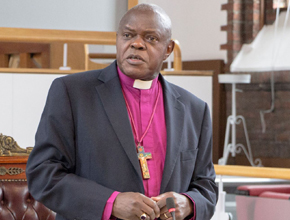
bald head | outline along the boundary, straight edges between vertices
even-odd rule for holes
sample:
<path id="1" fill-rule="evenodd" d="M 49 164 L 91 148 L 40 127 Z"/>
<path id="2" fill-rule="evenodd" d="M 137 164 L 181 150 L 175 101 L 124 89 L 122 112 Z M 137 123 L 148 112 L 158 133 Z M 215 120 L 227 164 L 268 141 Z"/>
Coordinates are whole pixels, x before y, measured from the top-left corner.
<path id="1" fill-rule="evenodd" d="M 117 46 L 117 64 L 121 71 L 130 78 L 144 80 L 152 80 L 158 76 L 164 62 L 174 49 L 174 41 L 171 40 L 171 22 L 167 14 L 159 7 L 155 5 L 141 4 L 134 7 L 125 14 L 120 21 L 117 33 L 116 48 Z"/>
<path id="2" fill-rule="evenodd" d="M 118 31 L 124 24 L 128 19 L 128 17 L 133 16 L 139 13 L 147 13 L 149 17 L 150 16 L 156 16 L 156 22 L 159 22 L 163 28 L 164 31 L 167 37 L 167 40 L 170 40 L 171 38 L 172 33 L 171 28 L 172 30 L 171 20 L 164 10 L 160 7 L 154 4 L 138 4 L 138 5 L 134 7 L 127 11 L 121 19 L 119 23 Z"/>

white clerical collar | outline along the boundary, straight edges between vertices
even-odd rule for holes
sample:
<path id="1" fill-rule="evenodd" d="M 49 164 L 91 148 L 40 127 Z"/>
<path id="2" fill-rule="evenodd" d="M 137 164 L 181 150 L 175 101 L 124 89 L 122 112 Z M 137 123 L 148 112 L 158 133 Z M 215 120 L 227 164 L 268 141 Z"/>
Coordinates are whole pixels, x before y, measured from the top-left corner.
<path id="1" fill-rule="evenodd" d="M 142 90 L 149 89 L 150 89 L 152 85 L 153 80 L 148 81 L 138 80 L 140 79 L 135 79 L 134 84 L 133 82 L 133 87 L 139 89 L 144 89 Z"/>

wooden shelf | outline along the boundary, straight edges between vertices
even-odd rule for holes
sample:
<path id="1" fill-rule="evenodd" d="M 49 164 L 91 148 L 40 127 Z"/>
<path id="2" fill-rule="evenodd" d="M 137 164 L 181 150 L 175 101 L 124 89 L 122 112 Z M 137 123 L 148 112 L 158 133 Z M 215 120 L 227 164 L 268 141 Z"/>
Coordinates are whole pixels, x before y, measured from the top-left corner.
<path id="1" fill-rule="evenodd" d="M 110 32 L 88 31 L 81 31 L 59 30 L 40 29 L 18 28 L 10 28 L 0 27 L 0 41 L 5 42 L 31 42 L 35 43 L 39 42 L 44 43 L 58 42 L 65 43 L 76 43 L 93 44 L 112 45 L 116 45 L 116 32 Z"/>

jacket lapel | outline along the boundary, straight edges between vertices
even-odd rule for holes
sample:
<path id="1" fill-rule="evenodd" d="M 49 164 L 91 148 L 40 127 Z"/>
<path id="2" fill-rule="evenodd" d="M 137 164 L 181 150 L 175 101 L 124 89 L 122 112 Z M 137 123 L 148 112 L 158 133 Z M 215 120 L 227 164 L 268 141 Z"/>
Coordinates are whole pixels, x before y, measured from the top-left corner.
<path id="1" fill-rule="evenodd" d="M 184 125 L 184 104 L 178 100 L 179 93 L 173 89 L 168 82 L 161 76 L 161 80 L 163 87 L 164 95 L 165 115 L 166 119 L 167 139 L 166 157 L 161 186 L 160 193 L 164 193 L 171 177 L 178 158 L 180 154 L 181 148 L 181 141 Z"/>
<path id="2" fill-rule="evenodd" d="M 122 91 L 121 86 L 116 68 L 116 64 L 115 62 L 103 70 L 98 79 L 103 82 L 99 85 L 95 87 L 100 97 L 107 115 L 118 138 L 128 157 L 135 169 L 138 176 L 140 180 L 140 189 L 144 190 L 143 186 L 142 179 L 139 162 L 138 161 L 136 149 L 133 135 L 130 122 L 128 115 L 127 110 Z"/>

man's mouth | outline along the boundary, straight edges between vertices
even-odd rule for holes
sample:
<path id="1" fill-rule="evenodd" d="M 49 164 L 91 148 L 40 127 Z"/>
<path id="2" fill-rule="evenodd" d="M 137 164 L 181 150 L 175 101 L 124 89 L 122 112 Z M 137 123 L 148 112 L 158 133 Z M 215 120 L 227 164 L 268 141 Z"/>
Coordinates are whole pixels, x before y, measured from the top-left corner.
<path id="1" fill-rule="evenodd" d="M 139 61 L 144 61 L 144 60 L 141 56 L 137 55 L 130 54 L 132 55 L 130 55 L 126 58 L 134 61 L 135 60 L 136 61 L 141 60 Z"/>

